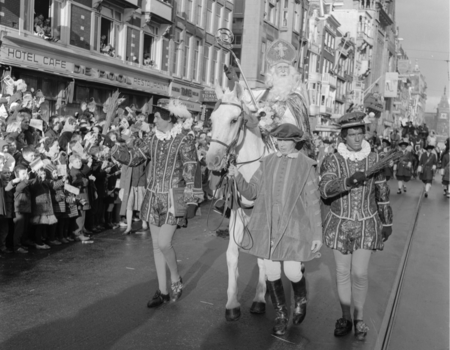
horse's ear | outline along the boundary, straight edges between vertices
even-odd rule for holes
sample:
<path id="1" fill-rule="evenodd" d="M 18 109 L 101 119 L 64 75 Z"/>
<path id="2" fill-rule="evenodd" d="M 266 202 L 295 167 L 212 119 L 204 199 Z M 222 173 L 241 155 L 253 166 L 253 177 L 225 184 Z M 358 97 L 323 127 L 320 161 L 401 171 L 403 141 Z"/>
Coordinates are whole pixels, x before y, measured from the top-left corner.
<path id="1" fill-rule="evenodd" d="M 216 95 L 218 100 L 221 100 L 222 98 L 224 93 L 221 86 L 219 84 L 217 80 L 215 82 L 215 89 Z"/>

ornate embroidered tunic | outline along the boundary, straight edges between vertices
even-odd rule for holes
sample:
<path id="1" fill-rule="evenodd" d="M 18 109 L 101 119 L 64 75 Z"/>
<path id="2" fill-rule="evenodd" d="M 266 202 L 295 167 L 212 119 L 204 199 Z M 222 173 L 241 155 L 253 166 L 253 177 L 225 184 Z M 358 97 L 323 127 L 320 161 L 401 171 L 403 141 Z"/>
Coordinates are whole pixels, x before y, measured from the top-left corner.
<path id="1" fill-rule="evenodd" d="M 123 145 L 115 146 L 112 150 L 112 154 L 113 158 L 125 165 L 133 167 L 141 163 L 146 159 L 151 159 L 148 175 L 146 192 L 140 213 L 141 219 L 159 227 L 165 224 L 176 225 L 179 219 L 174 217 L 169 211 L 170 206 L 169 199 L 169 190 L 172 188 L 185 187 L 185 203 L 196 203 L 201 201 L 203 197 L 203 193 L 200 180 L 200 188 L 194 188 L 194 181 L 196 176 L 198 163 L 196 150 L 194 141 L 189 139 L 185 133 L 174 133 L 165 137 L 158 137 L 157 133 L 152 133 L 143 139 L 136 139 L 131 148 Z"/>
<path id="2" fill-rule="evenodd" d="M 389 200 L 390 190 L 382 172 L 375 176 L 368 179 L 366 183 L 353 187 L 347 187 L 346 180 L 356 172 L 364 172 L 379 160 L 379 155 L 371 151 L 365 158 L 352 160 L 344 158 L 340 153 L 330 154 L 324 161 L 321 168 L 320 192 L 324 199 L 331 199 L 330 211 L 324 221 L 324 243 L 332 249 L 336 249 L 345 254 L 351 253 L 357 249 L 382 250 L 384 246 L 381 233 L 383 226 L 391 226 L 393 219 L 392 211 Z"/>

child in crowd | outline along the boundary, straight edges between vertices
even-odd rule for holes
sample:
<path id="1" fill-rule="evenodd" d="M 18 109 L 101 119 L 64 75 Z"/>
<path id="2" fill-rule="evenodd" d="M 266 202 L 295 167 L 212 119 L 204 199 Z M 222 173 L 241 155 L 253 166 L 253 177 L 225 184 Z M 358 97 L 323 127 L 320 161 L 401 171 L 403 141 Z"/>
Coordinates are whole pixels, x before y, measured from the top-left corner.
<path id="1" fill-rule="evenodd" d="M 36 178 L 30 181 L 31 204 L 32 211 L 31 220 L 31 224 L 36 225 L 35 232 L 35 238 L 36 248 L 41 249 L 50 249 L 50 245 L 57 245 L 62 244 L 54 239 L 54 230 L 50 230 L 49 227 L 57 223 L 56 215 L 54 215 L 51 194 L 51 185 L 47 177 L 46 170 L 42 167 L 36 171 L 37 175 Z"/>
<path id="2" fill-rule="evenodd" d="M 15 178 L 9 182 L 5 189 L 7 191 L 13 191 L 14 195 L 14 217 L 13 221 L 14 225 L 13 247 L 20 253 L 26 253 L 27 251 L 26 246 L 34 246 L 35 244 L 30 239 L 28 233 L 29 222 L 31 213 L 31 196 L 29 188 L 29 175 L 28 170 L 24 165 L 18 164 L 14 170 Z"/>
<path id="3" fill-rule="evenodd" d="M 59 176 L 58 171 L 55 165 L 48 163 L 45 167 L 48 179 L 51 179 L 51 185 L 50 190 L 52 202 L 54 213 L 58 221 L 57 224 L 50 226 L 51 236 L 55 238 L 57 242 L 62 243 L 69 243 L 69 240 L 67 239 L 68 233 L 68 219 L 66 216 L 66 196 L 64 192 L 64 183 L 67 176 Z"/>
<path id="4" fill-rule="evenodd" d="M 77 199 L 80 199 L 77 207 L 78 211 L 78 216 L 72 220 L 72 229 L 74 229 L 73 233 L 76 240 L 83 241 L 89 240 L 89 237 L 84 234 L 85 231 L 86 211 L 92 209 L 89 200 L 89 181 L 85 174 L 82 170 L 83 164 L 81 157 L 77 154 L 72 154 L 69 159 L 69 177 L 68 175 L 69 184 L 79 190 L 79 195 L 77 195 Z M 89 168 L 91 164 L 88 163 Z"/>

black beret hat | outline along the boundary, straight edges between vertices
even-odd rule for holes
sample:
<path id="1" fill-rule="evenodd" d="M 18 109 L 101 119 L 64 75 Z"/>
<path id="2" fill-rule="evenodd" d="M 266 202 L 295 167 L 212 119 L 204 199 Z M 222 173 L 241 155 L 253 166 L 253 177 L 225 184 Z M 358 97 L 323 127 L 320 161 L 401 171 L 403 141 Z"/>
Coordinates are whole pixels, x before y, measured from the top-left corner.
<path id="1" fill-rule="evenodd" d="M 278 126 L 270 132 L 270 135 L 278 139 L 279 140 L 292 140 L 295 142 L 299 142 L 304 140 L 303 136 L 303 132 L 296 126 L 292 124 L 289 123 L 285 123 Z"/>
<path id="2" fill-rule="evenodd" d="M 398 145 L 400 146 L 404 145 L 403 144 L 407 146 L 410 144 L 406 141 L 401 141 L 401 143 L 400 141 Z"/>

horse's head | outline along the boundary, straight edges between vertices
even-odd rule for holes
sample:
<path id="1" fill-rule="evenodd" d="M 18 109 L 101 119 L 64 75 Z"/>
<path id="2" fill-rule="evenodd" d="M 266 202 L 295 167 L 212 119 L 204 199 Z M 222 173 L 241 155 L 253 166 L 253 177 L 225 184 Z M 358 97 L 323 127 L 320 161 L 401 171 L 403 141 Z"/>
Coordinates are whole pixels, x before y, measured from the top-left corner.
<path id="1" fill-rule="evenodd" d="M 211 114 L 212 128 L 211 134 L 212 141 L 206 156 L 206 161 L 207 165 L 210 170 L 222 170 L 226 165 L 226 160 L 229 149 L 238 140 L 240 131 L 244 125 L 244 121 L 252 117 L 246 105 L 243 101 L 243 97 L 244 91 L 240 84 L 236 83 L 234 88 L 231 92 L 228 89 L 224 92 L 220 86 L 216 85 L 216 94 L 220 102 L 216 110 Z"/>

